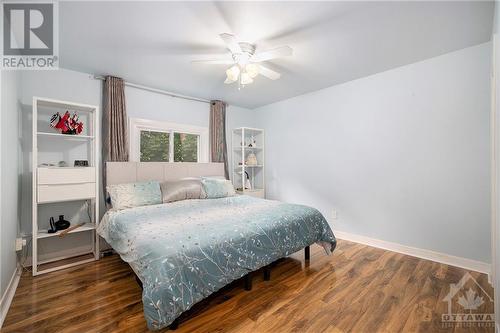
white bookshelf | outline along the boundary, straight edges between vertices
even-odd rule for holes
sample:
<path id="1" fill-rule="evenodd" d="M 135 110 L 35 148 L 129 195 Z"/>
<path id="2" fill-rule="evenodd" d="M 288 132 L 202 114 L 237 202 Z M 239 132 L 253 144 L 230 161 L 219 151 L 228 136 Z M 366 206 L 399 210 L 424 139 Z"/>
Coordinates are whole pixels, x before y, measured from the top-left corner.
<path id="1" fill-rule="evenodd" d="M 264 155 L 265 139 L 264 130 L 255 128 L 246 127 L 234 128 L 232 134 L 232 160 L 231 164 L 232 174 L 232 179 L 237 193 L 242 194 L 249 195 L 261 198 L 265 198 L 265 166 Z M 253 153 L 257 159 L 257 164 L 253 165 L 247 163 L 248 156 Z M 245 187 L 247 175 L 250 183 L 250 188 Z"/>
<path id="2" fill-rule="evenodd" d="M 32 186 L 32 275 L 37 275 L 78 265 L 99 259 L 99 237 L 96 231 L 99 215 L 99 159 L 100 137 L 99 123 L 100 115 L 98 106 L 38 97 L 33 97 Z M 66 111 L 77 112 L 84 125 L 84 131 L 79 135 L 60 134 L 50 126 L 50 116 L 58 111 L 61 115 Z M 56 222 L 59 215 L 65 215 L 65 219 L 71 222 L 71 226 L 83 223 L 83 225 L 69 232 L 63 237 L 59 237 L 61 232 L 49 233 L 48 216 L 53 216 Z M 89 167 L 73 167 L 74 159 L 89 161 Z M 62 167 L 54 166 L 60 161 L 66 162 L 67 166 Z M 58 249 L 47 253 L 41 253 L 41 249 Z"/>

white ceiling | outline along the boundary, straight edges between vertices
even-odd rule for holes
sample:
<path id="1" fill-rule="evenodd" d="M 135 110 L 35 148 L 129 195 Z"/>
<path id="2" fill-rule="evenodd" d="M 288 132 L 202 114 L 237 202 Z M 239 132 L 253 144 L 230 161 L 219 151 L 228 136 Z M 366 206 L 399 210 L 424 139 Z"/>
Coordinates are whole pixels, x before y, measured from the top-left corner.
<path id="1" fill-rule="evenodd" d="M 61 67 L 96 74 L 113 74 L 132 82 L 193 96 L 210 99 L 222 99 L 234 105 L 253 108 L 456 50 L 489 41 L 491 37 L 494 3 L 488 2 L 258 2 L 60 2 L 60 53 Z M 258 76 L 254 83 L 238 91 L 236 85 L 223 85 L 226 66 L 192 65 L 191 60 L 208 58 L 212 54 L 223 54 L 227 51 L 218 36 L 222 32 L 234 33 L 243 40 L 257 44 L 257 51 L 289 44 L 294 50 L 294 56 L 268 62 L 269 67 L 282 73 L 281 79 L 274 81 Z"/>

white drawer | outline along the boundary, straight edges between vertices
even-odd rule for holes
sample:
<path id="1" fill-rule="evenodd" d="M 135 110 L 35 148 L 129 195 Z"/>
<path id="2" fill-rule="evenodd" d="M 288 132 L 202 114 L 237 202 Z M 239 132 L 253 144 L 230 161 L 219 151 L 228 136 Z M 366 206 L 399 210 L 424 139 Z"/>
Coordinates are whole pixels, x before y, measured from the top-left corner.
<path id="1" fill-rule="evenodd" d="M 95 198 L 96 194 L 95 188 L 96 184 L 94 183 L 82 183 L 78 184 L 68 184 L 46 185 L 38 185 L 38 203 L 45 203 L 63 201 L 67 201 L 85 199 Z"/>
<path id="2" fill-rule="evenodd" d="M 95 167 L 78 167 L 76 168 L 38 168 L 38 184 L 67 184 L 86 183 L 95 182 Z"/>

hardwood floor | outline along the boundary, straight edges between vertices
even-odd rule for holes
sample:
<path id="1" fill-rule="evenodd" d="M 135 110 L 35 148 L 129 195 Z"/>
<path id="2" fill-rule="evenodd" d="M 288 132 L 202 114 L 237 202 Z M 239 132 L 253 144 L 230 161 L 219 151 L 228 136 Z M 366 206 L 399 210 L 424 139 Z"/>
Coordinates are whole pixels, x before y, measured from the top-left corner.
<path id="1" fill-rule="evenodd" d="M 462 269 L 341 240 L 333 256 L 326 256 L 321 248 L 312 245 L 310 265 L 304 262 L 304 253 L 300 252 L 280 261 L 272 270 L 270 281 L 263 281 L 262 272 L 256 272 L 252 291 L 243 291 L 243 281 L 236 281 L 195 307 L 183 316 L 177 332 L 404 332 L 494 332 L 493 328 L 480 328 L 442 327 L 441 315 L 447 311 L 447 304 L 441 300 L 449 293 L 450 283 L 457 283 L 467 271 Z M 96 262 L 32 278 L 29 274 L 23 275 L 1 332 L 147 332 L 142 312 L 141 291 L 130 268 L 115 255 Z M 485 274 L 470 272 L 488 294 L 494 295 Z M 492 313 L 492 304 L 482 304 Z"/>

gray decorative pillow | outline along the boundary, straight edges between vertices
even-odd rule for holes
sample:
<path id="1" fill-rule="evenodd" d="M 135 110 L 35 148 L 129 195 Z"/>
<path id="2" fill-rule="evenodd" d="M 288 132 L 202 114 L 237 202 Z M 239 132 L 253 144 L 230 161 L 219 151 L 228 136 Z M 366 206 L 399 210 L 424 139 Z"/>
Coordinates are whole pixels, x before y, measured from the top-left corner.
<path id="1" fill-rule="evenodd" d="M 161 190 L 162 194 L 162 199 L 163 203 L 167 203 L 177 201 L 191 199 L 206 199 L 206 194 L 202 185 L 201 179 L 193 178 L 187 178 L 174 181 L 167 181 L 160 183 Z"/>
<path id="2" fill-rule="evenodd" d="M 210 177 L 203 177 L 201 183 L 202 181 L 204 191 L 209 199 L 218 198 L 228 197 L 236 195 L 233 184 L 230 180 L 223 179 Z"/>
<path id="3" fill-rule="evenodd" d="M 134 207 L 148 205 L 161 204 L 161 193 L 159 183 L 156 181 L 148 181 L 150 182 L 130 183 L 126 184 L 110 185 L 106 187 L 110 197 L 113 209 L 117 209 L 117 210 Z"/>

